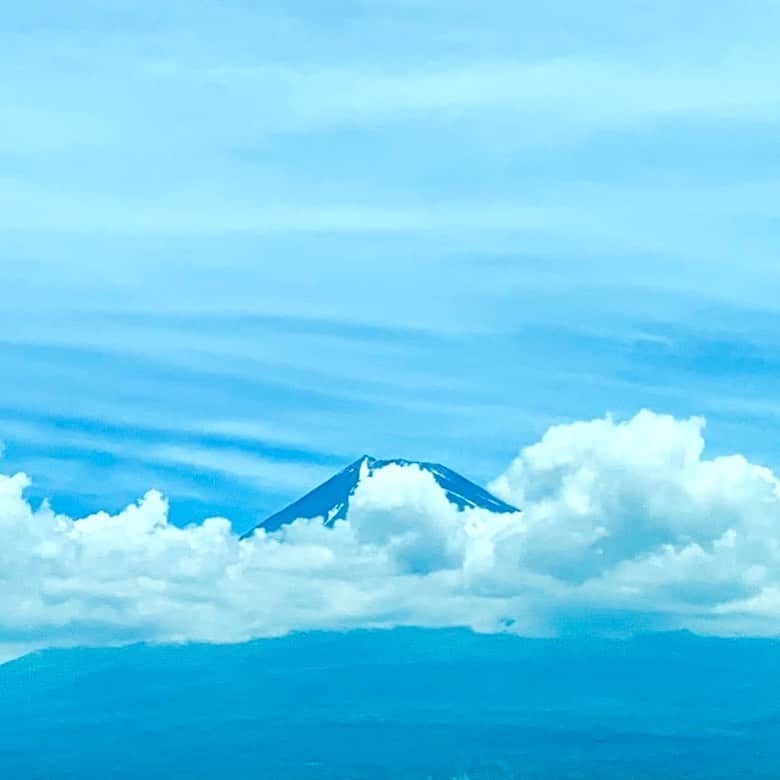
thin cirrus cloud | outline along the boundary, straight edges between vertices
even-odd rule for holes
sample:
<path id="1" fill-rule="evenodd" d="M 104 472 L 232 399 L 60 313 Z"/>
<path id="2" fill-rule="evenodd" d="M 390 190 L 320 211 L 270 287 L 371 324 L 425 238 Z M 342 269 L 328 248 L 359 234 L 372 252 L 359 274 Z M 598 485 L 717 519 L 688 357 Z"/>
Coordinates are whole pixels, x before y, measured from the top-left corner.
<path id="1" fill-rule="evenodd" d="M 771 53 L 736 52 L 695 59 L 683 69 L 657 56 L 640 53 L 631 60 L 575 56 L 497 61 L 478 59 L 467 64 L 348 67 L 323 64 L 285 65 L 273 63 L 246 64 L 226 62 L 211 67 L 185 59 L 149 59 L 117 64 L 128 81 L 128 94 L 172 95 L 179 104 L 190 105 L 188 100 L 205 93 L 229 115 L 241 116 L 242 124 L 213 126 L 201 140 L 217 141 L 266 134 L 308 132 L 334 127 L 367 126 L 378 122 L 422 120 L 437 123 L 455 120 L 510 123 L 533 118 L 533 125 L 522 124 L 513 140 L 515 145 L 575 141 L 583 132 L 635 124 L 687 118 L 761 120 L 777 118 L 780 108 L 771 88 L 776 57 Z M 18 126 L 33 121 L 30 110 L 18 105 L 11 117 Z M 78 87 L 65 76 L 60 76 L 67 91 Z M 205 117 L 196 117 L 205 131 Z"/>
<path id="2" fill-rule="evenodd" d="M 220 84 L 232 98 L 272 100 L 277 111 L 256 113 L 258 130 L 310 129 L 322 125 L 350 125 L 420 115 L 446 120 L 448 113 L 475 112 L 475 119 L 486 120 L 484 111 L 501 110 L 503 121 L 511 120 L 506 111 L 532 116 L 539 122 L 566 116 L 569 131 L 581 126 L 618 126 L 639 121 L 691 117 L 741 117 L 753 120 L 777 115 L 780 106 L 772 96 L 770 71 L 760 59 L 732 56 L 732 61 L 715 60 L 701 63 L 680 73 L 679 69 L 651 60 L 636 64 L 619 60 L 567 57 L 535 61 L 475 62 L 455 67 L 391 72 L 353 69 L 225 66 L 208 69 L 189 68 L 163 63 L 151 64 L 144 72 L 155 79 Z M 713 70 L 722 72 L 723 78 L 713 81 Z M 544 139 L 531 133 L 518 138 Z"/>
<path id="3" fill-rule="evenodd" d="M 1 599 L 0 632 L 6 656 L 14 649 L 57 645 L 195 641 L 232 642 L 297 630 L 407 625 L 468 626 L 479 631 L 546 635 L 571 632 L 618 633 L 639 629 L 687 629 L 715 634 L 772 635 L 777 634 L 780 542 L 780 481 L 777 474 L 738 455 L 705 457 L 702 418 L 681 419 L 645 411 L 623 422 L 610 417 L 551 427 L 538 442 L 525 448 L 491 486 L 496 493 L 522 507 L 522 513 L 506 515 L 454 508 L 430 476 L 413 466 L 388 466 L 360 484 L 346 520 L 327 530 L 317 520 L 302 519 L 280 531 L 240 541 L 226 519 L 214 518 L 179 528 L 168 522 L 168 501 L 155 490 L 116 515 L 101 512 L 76 520 L 56 514 L 45 504 L 35 510 L 23 495 L 29 480 L 23 473 L 0 478 L 0 570 L 6 583 Z"/>
<path id="4" fill-rule="evenodd" d="M 756 2 L 713 11 L 704 3 L 604 4 L 600 6 L 405 2 L 348 4 L 325 15 L 315 4 L 166 3 L 163 9 L 123 0 L 110 5 L 79 1 L 66 10 L 27 3 L 8 10 L 0 30 L 4 122 L 0 148 L 0 362 L 13 381 L 0 386 L 0 436 L 7 436 L 6 473 L 29 472 L 34 485 L 20 496 L 20 479 L 8 482 L 3 528 L 24 567 L 16 594 L 25 618 L 0 630 L 8 646 L 199 637 L 221 641 L 299 627 L 442 622 L 492 628 L 514 620 L 519 630 L 545 633 L 581 625 L 585 606 L 615 622 L 632 610 L 649 623 L 764 633 L 773 593 L 768 555 L 775 531 L 757 527 L 776 498 L 750 463 L 697 456 L 698 425 L 651 417 L 559 429 L 523 455 L 495 484 L 525 511 L 522 522 L 501 528 L 453 513 L 405 471 L 393 488 L 410 506 L 392 504 L 381 480 L 369 484 L 362 511 L 327 537 L 306 523 L 282 536 L 242 543 L 220 521 L 183 530 L 179 522 L 225 514 L 240 529 L 361 451 L 441 461 L 480 480 L 495 474 L 519 441 L 533 441 L 548 423 L 663 406 L 683 420 L 696 409 L 708 415 L 712 452 L 740 451 L 775 468 L 776 415 L 764 400 L 776 396 L 777 187 L 776 3 Z M 125 505 L 152 485 L 163 489 L 172 507 L 156 494 L 115 518 L 69 520 L 29 508 L 44 495 L 74 518 Z M 420 522 L 399 536 L 366 536 L 368 528 L 389 528 L 389 505 Z M 638 459 L 658 436 L 668 449 L 658 462 Z M 105 555 L 117 563 L 112 572 L 84 564 Z M 199 560 L 207 535 L 215 569 Z M 558 550 L 544 534 L 553 527 L 563 540 Z M 181 574 L 202 565 L 202 583 Z M 671 514 L 655 503 L 674 496 Z M 294 568 L 307 559 L 306 583 Z M 691 457 L 675 461 L 678 443 Z M 580 453 L 556 461 L 552 451 Z"/>

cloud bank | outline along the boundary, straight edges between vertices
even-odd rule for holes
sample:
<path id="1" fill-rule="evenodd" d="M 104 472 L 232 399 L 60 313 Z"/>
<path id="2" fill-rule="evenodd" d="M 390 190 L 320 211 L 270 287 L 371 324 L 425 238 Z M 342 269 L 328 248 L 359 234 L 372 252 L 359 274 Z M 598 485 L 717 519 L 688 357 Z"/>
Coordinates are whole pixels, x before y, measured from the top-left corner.
<path id="1" fill-rule="evenodd" d="M 625 422 L 607 418 L 553 427 L 536 443 L 523 449 L 490 489 L 524 511 L 509 516 L 452 507 L 431 475 L 413 466 L 388 466 L 360 483 L 346 520 L 327 530 L 315 519 L 302 519 L 279 531 L 240 541 L 225 518 L 212 518 L 181 529 L 169 523 L 166 498 L 154 490 L 115 516 L 103 512 L 77 520 L 57 514 L 46 504 L 35 509 L 25 498 L 26 474 L 0 477 L 0 655 L 56 645 L 197 641 L 235 642 L 297 630 L 397 626 L 468 626 L 480 631 L 510 631 L 534 636 L 575 632 L 624 633 L 636 630 L 685 628 L 709 634 L 780 635 L 780 480 L 776 474 L 739 456 L 705 458 L 702 418 L 682 420 L 645 411 Z"/>

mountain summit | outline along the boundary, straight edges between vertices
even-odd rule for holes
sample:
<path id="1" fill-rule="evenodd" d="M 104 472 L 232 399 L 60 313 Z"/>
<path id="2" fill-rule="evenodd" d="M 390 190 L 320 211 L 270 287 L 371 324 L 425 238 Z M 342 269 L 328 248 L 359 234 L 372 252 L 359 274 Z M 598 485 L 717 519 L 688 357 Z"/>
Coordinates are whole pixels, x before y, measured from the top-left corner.
<path id="1" fill-rule="evenodd" d="M 444 491 L 449 501 L 460 509 L 475 507 L 498 513 L 518 512 L 516 508 L 502 501 L 483 488 L 441 464 L 400 459 L 382 460 L 365 455 L 287 507 L 267 518 L 246 534 L 245 538 L 260 528 L 271 532 L 300 518 L 322 517 L 325 526 L 332 526 L 336 521 L 346 518 L 350 499 L 361 481 L 387 465 L 415 465 L 424 471 L 429 472 Z"/>

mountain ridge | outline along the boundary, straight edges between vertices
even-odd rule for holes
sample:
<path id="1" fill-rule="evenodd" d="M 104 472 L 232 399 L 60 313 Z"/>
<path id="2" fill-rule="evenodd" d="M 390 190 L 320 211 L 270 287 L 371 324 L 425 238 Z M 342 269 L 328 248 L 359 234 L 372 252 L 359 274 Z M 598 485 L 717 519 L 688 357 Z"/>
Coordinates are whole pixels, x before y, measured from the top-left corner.
<path id="1" fill-rule="evenodd" d="M 366 454 L 350 464 L 342 470 L 281 510 L 271 515 L 244 534 L 241 538 L 247 538 L 260 528 L 270 533 L 300 518 L 322 517 L 324 526 L 331 527 L 336 521 L 346 519 L 350 500 L 361 481 L 388 465 L 416 466 L 431 475 L 444 492 L 449 501 L 460 509 L 479 508 L 498 513 L 519 512 L 517 508 L 498 498 L 482 487 L 442 464 L 398 458 L 392 459 L 378 459 Z"/>

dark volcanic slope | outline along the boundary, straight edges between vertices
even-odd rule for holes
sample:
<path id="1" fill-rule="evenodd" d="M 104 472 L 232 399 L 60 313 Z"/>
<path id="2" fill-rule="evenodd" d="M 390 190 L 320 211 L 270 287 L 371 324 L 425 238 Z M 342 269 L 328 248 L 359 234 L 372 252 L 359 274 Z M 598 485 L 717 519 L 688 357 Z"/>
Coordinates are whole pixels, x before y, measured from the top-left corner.
<path id="1" fill-rule="evenodd" d="M 378 470 L 392 464 L 401 465 L 415 465 L 431 474 L 445 492 L 450 502 L 461 508 L 476 507 L 499 513 L 516 512 L 516 508 L 502 501 L 481 487 L 448 468 L 439 464 L 398 459 L 382 460 L 364 456 L 304 496 L 265 520 L 256 527 L 271 531 L 277 530 L 282 526 L 300 518 L 322 517 L 325 525 L 331 525 L 335 522 L 346 517 L 350 499 L 360 482 Z"/>

